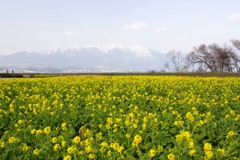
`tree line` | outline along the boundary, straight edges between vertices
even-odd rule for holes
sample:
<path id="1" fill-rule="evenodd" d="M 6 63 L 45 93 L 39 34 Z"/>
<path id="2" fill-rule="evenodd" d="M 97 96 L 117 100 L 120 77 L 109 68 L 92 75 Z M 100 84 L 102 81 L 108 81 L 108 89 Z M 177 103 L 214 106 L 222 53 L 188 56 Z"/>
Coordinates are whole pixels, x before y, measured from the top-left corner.
<path id="1" fill-rule="evenodd" d="M 240 40 L 232 40 L 231 39 L 230 44 L 226 44 L 220 45 L 215 43 L 213 44 L 208 45 L 202 44 L 198 47 L 194 47 L 192 51 L 186 55 L 184 56 L 182 52 L 180 51 L 173 50 L 169 52 L 168 53 L 168 57 L 170 61 L 165 64 L 165 69 L 166 69 L 173 72 L 214 72 L 221 73 L 225 72 L 240 73 Z"/>

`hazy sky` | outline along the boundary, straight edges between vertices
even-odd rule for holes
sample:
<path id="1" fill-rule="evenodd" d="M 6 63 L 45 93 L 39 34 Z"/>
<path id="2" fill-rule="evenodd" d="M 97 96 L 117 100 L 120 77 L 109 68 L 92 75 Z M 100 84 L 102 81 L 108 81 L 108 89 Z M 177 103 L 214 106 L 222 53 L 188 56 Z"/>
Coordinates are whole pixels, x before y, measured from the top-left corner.
<path id="1" fill-rule="evenodd" d="M 70 47 L 74 46 L 119 44 L 128 45 L 139 45 L 159 51 L 167 51 L 173 49 L 181 50 L 186 52 L 190 51 L 193 47 L 201 44 L 222 43 L 227 42 L 231 39 L 240 39 L 240 0 L 0 0 L 0 54 L 7 54 L 25 50 L 34 51 L 41 51 L 56 47 Z"/>

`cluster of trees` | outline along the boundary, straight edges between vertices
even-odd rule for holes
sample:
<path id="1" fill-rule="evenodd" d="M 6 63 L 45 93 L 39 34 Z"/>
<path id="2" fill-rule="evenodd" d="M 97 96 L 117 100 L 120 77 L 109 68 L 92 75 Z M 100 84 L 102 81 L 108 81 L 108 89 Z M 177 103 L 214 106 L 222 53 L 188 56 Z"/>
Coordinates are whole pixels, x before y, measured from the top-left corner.
<path id="1" fill-rule="evenodd" d="M 196 72 L 220 72 L 218 73 L 225 72 L 235 72 L 240 73 L 240 40 L 232 40 L 231 39 L 230 44 L 226 44 L 222 45 L 216 44 L 207 45 L 203 44 L 197 47 L 194 47 L 193 51 L 184 56 L 183 55 L 181 51 L 177 51 L 173 50 L 168 53 L 168 55 L 170 62 L 165 63 L 165 68 L 174 72 L 189 72 L 187 71 Z"/>

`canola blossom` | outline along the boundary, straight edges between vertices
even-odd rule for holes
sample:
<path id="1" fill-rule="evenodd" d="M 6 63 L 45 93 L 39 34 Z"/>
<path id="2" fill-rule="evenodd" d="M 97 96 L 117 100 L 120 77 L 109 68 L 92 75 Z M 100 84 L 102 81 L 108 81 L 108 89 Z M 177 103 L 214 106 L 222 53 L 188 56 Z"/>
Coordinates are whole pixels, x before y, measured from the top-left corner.
<path id="1" fill-rule="evenodd" d="M 0 159 L 62 159 L 66 160 L 81 159 L 158 159 L 162 160 L 187 159 L 240 159 L 240 153 L 240 124 L 240 78 L 210 78 L 171 76 L 78 76 L 73 77 L 38 78 L 32 79 L 12 79 L 0 81 Z"/>

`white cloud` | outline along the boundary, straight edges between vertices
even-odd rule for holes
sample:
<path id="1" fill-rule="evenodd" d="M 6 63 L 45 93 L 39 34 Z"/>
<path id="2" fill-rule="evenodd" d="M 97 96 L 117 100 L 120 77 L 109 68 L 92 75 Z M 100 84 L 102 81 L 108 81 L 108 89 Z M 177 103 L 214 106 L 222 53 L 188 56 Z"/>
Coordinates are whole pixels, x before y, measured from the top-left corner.
<path id="1" fill-rule="evenodd" d="M 240 21 L 240 11 L 239 13 L 235 13 L 230 15 L 228 18 L 229 21 Z"/>
<path id="2" fill-rule="evenodd" d="M 159 27 L 155 29 L 155 32 L 162 32 L 168 30 L 168 28 L 166 27 Z"/>
<path id="3" fill-rule="evenodd" d="M 145 22 L 140 21 L 136 21 L 136 22 L 129 24 L 125 25 L 123 28 L 123 30 L 138 30 L 143 28 L 147 26 L 148 24 Z"/>
<path id="4" fill-rule="evenodd" d="M 70 36 L 74 34 L 74 32 L 72 31 L 67 31 L 63 34 L 66 36 Z"/>

